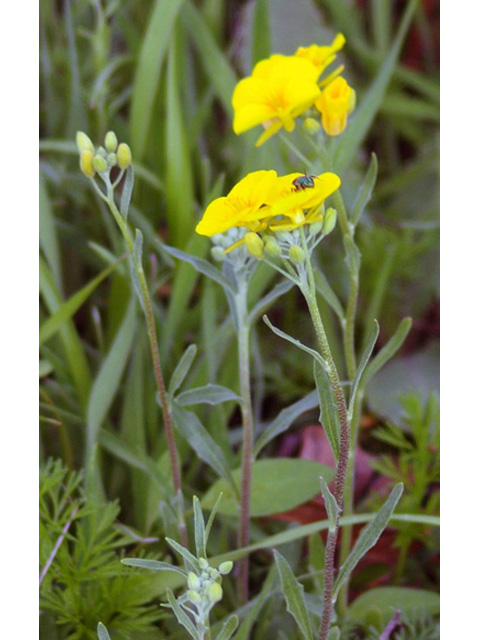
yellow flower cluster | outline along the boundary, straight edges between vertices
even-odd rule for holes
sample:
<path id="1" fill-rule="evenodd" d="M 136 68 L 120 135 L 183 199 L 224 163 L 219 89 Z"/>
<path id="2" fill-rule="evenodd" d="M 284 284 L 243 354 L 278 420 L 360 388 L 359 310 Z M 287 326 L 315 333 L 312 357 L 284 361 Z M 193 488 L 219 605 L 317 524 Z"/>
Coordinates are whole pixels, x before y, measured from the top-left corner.
<path id="1" fill-rule="evenodd" d="M 210 203 L 195 230 L 198 234 L 210 237 L 225 232 L 234 227 L 246 227 L 250 232 L 267 231 L 290 231 L 303 225 L 321 221 L 323 213 L 322 206 L 326 198 L 340 187 L 340 178 L 332 173 L 324 173 L 319 176 L 304 176 L 298 172 L 279 177 L 274 170 L 261 170 L 250 173 L 237 184 L 226 197 L 220 197 Z M 234 246 L 240 245 L 241 241 Z"/>
<path id="2" fill-rule="evenodd" d="M 233 128 L 236 134 L 240 134 L 260 124 L 266 128 L 255 145 L 259 146 L 282 128 L 289 132 L 295 128 L 295 118 L 315 106 L 321 114 L 322 125 L 328 135 L 333 136 L 339 135 L 345 128 L 348 115 L 355 107 L 355 92 L 339 75 L 343 70 L 343 66 L 338 67 L 334 72 L 322 79 L 320 77 L 324 71 L 336 58 L 336 53 L 346 44 L 343 34 L 338 34 L 330 46 L 320 46 L 300 47 L 293 56 L 275 54 L 257 63 L 253 70 L 252 75 L 241 80 L 235 88 L 232 99 L 234 114 Z"/>

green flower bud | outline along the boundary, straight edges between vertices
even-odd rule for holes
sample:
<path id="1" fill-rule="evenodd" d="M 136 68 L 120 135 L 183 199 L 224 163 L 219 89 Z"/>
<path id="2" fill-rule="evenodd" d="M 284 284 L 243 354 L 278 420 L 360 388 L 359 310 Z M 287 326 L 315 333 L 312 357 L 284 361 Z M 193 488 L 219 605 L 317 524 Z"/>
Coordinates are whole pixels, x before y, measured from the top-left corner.
<path id="1" fill-rule="evenodd" d="M 299 264 L 304 262 L 306 257 L 304 251 L 300 246 L 296 245 L 292 245 L 289 250 L 289 257 L 291 261 L 296 263 Z"/>
<path id="2" fill-rule="evenodd" d="M 207 591 L 209 601 L 213 604 L 221 600 L 223 595 L 223 590 L 220 584 L 218 583 L 213 583 L 208 589 L 208 593 Z"/>
<path id="3" fill-rule="evenodd" d="M 110 131 L 106 134 L 105 139 L 105 146 L 108 152 L 115 152 L 117 148 L 118 144 L 118 140 L 116 134 L 112 131 Z"/>
<path id="4" fill-rule="evenodd" d="M 96 151 L 97 155 L 99 155 L 105 159 L 105 161 L 108 157 L 108 153 L 104 147 L 103 146 L 99 146 Z"/>
<path id="5" fill-rule="evenodd" d="M 112 153 L 109 154 L 107 158 L 107 163 L 109 167 L 115 166 L 117 163 L 117 158 L 116 154 L 112 152 Z"/>
<path id="6" fill-rule="evenodd" d="M 324 235 L 328 235 L 335 228 L 337 218 L 337 214 L 336 210 L 332 208 L 328 208 L 326 212 L 323 224 L 323 228 L 322 230 Z"/>
<path id="7" fill-rule="evenodd" d="M 264 257 L 264 244 L 261 238 L 256 233 L 252 232 L 248 232 L 245 236 L 245 242 L 247 249 L 251 256 L 252 256 L 258 260 L 262 260 Z"/>
<path id="8" fill-rule="evenodd" d="M 199 561 L 199 565 L 202 570 L 207 569 L 209 566 L 208 561 L 204 558 L 200 558 Z"/>
<path id="9" fill-rule="evenodd" d="M 87 150 L 94 154 L 94 146 L 90 138 L 82 131 L 78 131 L 76 135 L 76 142 L 78 150 L 80 154 L 84 151 Z"/>
<path id="10" fill-rule="evenodd" d="M 106 171 L 108 167 L 106 159 L 101 155 L 100 154 L 96 154 L 93 160 L 93 164 L 94 168 L 98 173 L 102 173 Z"/>
<path id="11" fill-rule="evenodd" d="M 91 178 L 95 177 L 94 158 L 93 153 L 90 149 L 86 149 L 81 152 L 80 159 L 80 166 L 81 170 L 86 177 Z"/>
<path id="12" fill-rule="evenodd" d="M 276 240 L 273 237 L 267 236 L 265 243 L 265 253 L 274 258 L 281 256 L 282 251 Z"/>
<path id="13" fill-rule="evenodd" d="M 310 117 L 305 118 L 305 119 L 303 123 L 303 127 L 306 132 L 312 135 L 313 135 L 318 132 L 321 127 L 320 123 L 316 120 Z"/>
<path id="14" fill-rule="evenodd" d="M 208 572 L 209 576 L 214 580 L 215 580 L 219 577 L 219 573 L 218 572 L 215 568 L 211 567 L 209 567 Z"/>
<path id="15" fill-rule="evenodd" d="M 221 575 L 226 575 L 231 572 L 231 571 L 233 567 L 233 562 L 231 561 L 225 561 L 219 565 L 218 569 Z"/>
<path id="16" fill-rule="evenodd" d="M 223 248 L 219 246 L 213 246 L 211 250 L 211 254 L 214 260 L 215 260 L 219 262 L 223 262 L 226 258 L 226 254 Z"/>
<path id="17" fill-rule="evenodd" d="M 130 147 L 125 143 L 119 143 L 117 153 L 118 163 L 119 167 L 123 170 L 128 168 L 132 162 L 132 157 Z"/>
<path id="18" fill-rule="evenodd" d="M 198 591 L 199 590 L 201 586 L 201 582 L 199 578 L 195 573 L 191 572 L 188 573 L 187 583 L 190 590 Z"/>
<path id="19" fill-rule="evenodd" d="M 324 222 L 323 220 L 319 220 L 309 225 L 309 235 L 312 236 L 316 236 L 322 229 Z"/>
<path id="20" fill-rule="evenodd" d="M 191 602 L 195 604 L 198 604 L 202 602 L 202 597 L 197 591 L 189 590 L 188 592 L 187 590 L 187 595 Z"/>

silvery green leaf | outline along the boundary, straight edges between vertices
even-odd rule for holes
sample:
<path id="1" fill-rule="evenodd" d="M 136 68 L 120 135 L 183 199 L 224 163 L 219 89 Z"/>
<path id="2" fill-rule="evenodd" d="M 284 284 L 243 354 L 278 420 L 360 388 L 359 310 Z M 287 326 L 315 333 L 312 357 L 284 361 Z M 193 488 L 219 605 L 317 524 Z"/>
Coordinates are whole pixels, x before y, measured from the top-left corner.
<path id="1" fill-rule="evenodd" d="M 200 640 L 199 635 L 192 621 L 184 610 L 180 606 L 175 599 L 175 598 L 171 589 L 167 589 L 166 591 L 168 602 L 170 607 L 173 611 L 179 623 L 187 630 L 191 637 L 195 640 Z"/>
<path id="2" fill-rule="evenodd" d="M 179 387 L 180 387 L 192 364 L 197 352 L 197 347 L 195 344 L 191 344 L 184 352 L 171 377 L 168 392 L 171 397 L 173 396 Z"/>
<path id="3" fill-rule="evenodd" d="M 231 615 L 224 624 L 220 633 L 216 636 L 216 640 L 229 640 L 235 632 L 238 626 L 239 620 L 237 615 Z"/>
<path id="4" fill-rule="evenodd" d="M 206 539 L 205 524 L 203 514 L 200 503 L 198 497 L 194 495 L 193 498 L 194 524 L 194 532 L 195 538 L 196 552 L 198 557 L 206 557 Z"/>
<path id="5" fill-rule="evenodd" d="M 187 406 L 197 404 L 204 404 L 215 405 L 229 401 L 235 401 L 241 403 L 242 399 L 230 389 L 221 385 L 214 384 L 210 384 L 183 392 L 176 397 L 176 401 L 183 406 Z"/>
<path id="6" fill-rule="evenodd" d="M 137 265 L 142 265 L 143 243 L 143 235 L 141 231 L 137 227 L 135 234 L 134 255 L 134 259 Z"/>
<path id="7" fill-rule="evenodd" d="M 234 293 L 235 293 L 231 284 L 221 272 L 206 260 L 189 254 L 171 246 L 163 245 L 163 250 L 175 257 L 190 264 L 199 272 L 215 281 L 225 289 Z"/>
<path id="8" fill-rule="evenodd" d="M 333 601 L 336 601 L 339 591 L 343 584 L 361 559 L 376 543 L 386 527 L 401 496 L 403 491 L 403 483 L 398 483 L 393 489 L 388 498 L 370 523 L 363 528 L 352 550 L 340 570 L 334 585 L 333 594 Z"/>
<path id="9" fill-rule="evenodd" d="M 194 413 L 186 410 L 174 401 L 172 404 L 172 412 L 175 425 L 198 456 L 231 484 L 232 487 L 235 487 L 229 466 L 221 447 L 217 444 Z"/>
<path id="10" fill-rule="evenodd" d="M 337 406 L 335 400 L 328 376 L 325 370 L 315 360 L 314 365 L 314 375 L 318 396 L 320 408 L 320 415 L 319 419 L 324 429 L 336 460 L 338 460 L 340 448 L 340 423 Z"/>
<path id="11" fill-rule="evenodd" d="M 256 304 L 249 314 L 247 322 L 251 325 L 263 312 L 267 310 L 272 303 L 291 289 L 294 283 L 289 280 L 284 280 L 278 284 Z"/>
<path id="12" fill-rule="evenodd" d="M 344 238 L 344 245 L 346 253 L 346 260 L 350 273 L 359 273 L 360 267 L 361 255 L 359 250 L 352 237 L 347 234 Z"/>
<path id="13" fill-rule="evenodd" d="M 166 537 L 165 539 L 172 548 L 174 549 L 184 558 L 187 571 L 199 572 L 199 566 L 197 558 L 185 547 L 171 538 Z"/>
<path id="14" fill-rule="evenodd" d="M 360 188 L 352 210 L 351 220 L 353 225 L 356 226 L 367 205 L 371 198 L 372 192 L 376 182 L 378 170 L 378 164 L 376 155 L 372 153 L 370 162 L 364 182 Z"/>
<path id="15" fill-rule="evenodd" d="M 129 566 L 147 569 L 157 571 L 169 571 L 178 573 L 187 579 L 187 572 L 179 567 L 170 564 L 166 562 L 159 561 L 151 559 L 133 558 L 125 558 L 121 560 L 122 564 Z"/>
<path id="16" fill-rule="evenodd" d="M 331 492 L 325 479 L 320 475 L 320 484 L 322 496 L 323 497 L 330 525 L 329 529 L 334 530 L 337 525 L 337 521 L 341 510 L 334 496 Z"/>
<path id="17" fill-rule="evenodd" d="M 283 556 L 276 550 L 274 550 L 275 561 L 280 578 L 282 589 L 286 602 L 288 612 L 294 617 L 303 636 L 307 640 L 314 640 L 314 637 L 304 597 L 304 587 L 296 578 L 290 566 Z"/>
<path id="18" fill-rule="evenodd" d="M 263 320 L 272 331 L 277 335 L 283 339 L 295 345 L 299 349 L 304 351 L 313 357 L 324 369 L 328 369 L 328 365 L 324 358 L 316 351 L 308 347 L 296 339 L 277 328 L 271 323 L 266 315 L 264 315 Z"/>
<path id="19" fill-rule="evenodd" d="M 365 370 L 364 379 L 364 385 L 390 360 L 401 347 L 409 332 L 412 324 L 412 319 L 408 317 L 401 321 L 395 333 L 370 363 Z"/>
<path id="20" fill-rule="evenodd" d="M 277 416 L 260 435 L 254 447 L 253 454 L 255 458 L 266 444 L 267 444 L 278 435 L 286 431 L 293 421 L 303 413 L 314 408 L 318 407 L 318 395 L 316 391 L 312 391 L 308 395 L 284 409 Z"/>
<path id="21" fill-rule="evenodd" d="M 120 204 L 120 211 L 125 220 L 127 219 L 130 204 L 134 183 L 134 169 L 132 164 L 126 169 L 126 176 L 123 185 L 122 194 Z"/>
<path id="22" fill-rule="evenodd" d="M 207 544 L 208 540 L 211 528 L 221 500 L 224 493 L 220 493 L 208 519 L 207 524 L 205 530 L 205 540 Z"/>
<path id="23" fill-rule="evenodd" d="M 377 320 L 374 320 L 374 326 L 369 338 L 368 342 L 354 377 L 351 388 L 348 412 L 349 421 L 351 420 L 355 399 L 360 381 L 364 371 L 369 361 L 378 337 L 380 328 Z"/>
<path id="24" fill-rule="evenodd" d="M 344 320 L 344 311 L 342 305 L 322 271 L 317 269 L 315 272 L 315 284 L 317 292 L 319 293 L 334 311 L 342 324 Z"/>
<path id="25" fill-rule="evenodd" d="M 110 640 L 110 636 L 107 629 L 103 624 L 103 623 L 99 622 L 97 626 L 97 632 L 98 640 Z"/>
<path id="26" fill-rule="evenodd" d="M 341 632 L 339 627 L 333 627 L 329 632 L 328 636 L 328 640 L 341 640 Z"/>

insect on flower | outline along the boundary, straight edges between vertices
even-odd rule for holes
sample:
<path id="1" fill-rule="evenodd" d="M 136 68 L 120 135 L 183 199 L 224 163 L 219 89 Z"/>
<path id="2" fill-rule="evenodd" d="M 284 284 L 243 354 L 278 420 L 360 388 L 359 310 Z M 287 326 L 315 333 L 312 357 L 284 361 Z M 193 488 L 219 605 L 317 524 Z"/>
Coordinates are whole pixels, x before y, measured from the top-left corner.
<path id="1" fill-rule="evenodd" d="M 295 191 L 305 190 L 307 188 L 314 188 L 314 179 L 318 176 L 308 176 L 305 174 L 294 179 L 292 183 L 295 188 Z"/>

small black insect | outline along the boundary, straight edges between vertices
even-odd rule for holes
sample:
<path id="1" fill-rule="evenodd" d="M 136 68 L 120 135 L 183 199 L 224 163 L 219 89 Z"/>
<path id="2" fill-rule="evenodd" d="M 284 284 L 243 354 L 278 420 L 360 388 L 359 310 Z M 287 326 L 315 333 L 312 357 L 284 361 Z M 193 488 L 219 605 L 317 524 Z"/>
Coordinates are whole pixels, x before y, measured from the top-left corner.
<path id="1" fill-rule="evenodd" d="M 296 191 L 303 190 L 307 188 L 314 188 L 314 178 L 317 176 L 310 176 L 304 175 L 298 177 L 294 179 L 292 183 Z"/>

